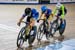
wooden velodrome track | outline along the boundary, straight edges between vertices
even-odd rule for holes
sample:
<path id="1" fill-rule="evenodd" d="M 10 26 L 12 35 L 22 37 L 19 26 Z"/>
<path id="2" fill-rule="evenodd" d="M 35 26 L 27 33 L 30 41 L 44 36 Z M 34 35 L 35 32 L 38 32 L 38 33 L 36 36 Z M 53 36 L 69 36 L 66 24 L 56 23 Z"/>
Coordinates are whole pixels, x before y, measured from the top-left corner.
<path id="1" fill-rule="evenodd" d="M 24 12 L 24 9 L 27 7 L 36 8 L 40 13 L 40 9 L 41 5 L 0 5 L 0 50 L 16 50 L 17 49 L 16 44 L 16 40 L 18 33 L 19 28 L 16 24 L 21 16 Z M 64 33 L 65 37 L 65 41 L 66 40 L 70 39 L 75 38 L 75 4 L 64 4 L 67 9 L 67 15 L 65 16 L 67 23 L 67 25 Z M 53 10 L 55 6 L 54 4 L 48 4 L 50 5 L 46 5 Z M 8 29 L 8 27 L 9 27 L 9 28 Z"/>

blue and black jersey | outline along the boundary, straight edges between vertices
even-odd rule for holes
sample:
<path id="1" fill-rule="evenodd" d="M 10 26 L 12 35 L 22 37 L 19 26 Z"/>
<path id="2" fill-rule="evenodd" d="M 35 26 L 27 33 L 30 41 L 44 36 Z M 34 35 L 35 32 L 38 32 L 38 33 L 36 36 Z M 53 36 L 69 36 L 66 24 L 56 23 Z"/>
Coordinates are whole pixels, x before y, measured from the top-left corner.
<path id="1" fill-rule="evenodd" d="M 25 15 L 27 14 L 23 14 L 22 17 L 26 17 L 27 16 L 27 20 L 25 21 L 30 22 L 30 19 L 33 18 L 34 18 L 36 21 L 39 16 L 39 12 L 38 12 L 33 13 L 32 11 L 30 16 Z"/>

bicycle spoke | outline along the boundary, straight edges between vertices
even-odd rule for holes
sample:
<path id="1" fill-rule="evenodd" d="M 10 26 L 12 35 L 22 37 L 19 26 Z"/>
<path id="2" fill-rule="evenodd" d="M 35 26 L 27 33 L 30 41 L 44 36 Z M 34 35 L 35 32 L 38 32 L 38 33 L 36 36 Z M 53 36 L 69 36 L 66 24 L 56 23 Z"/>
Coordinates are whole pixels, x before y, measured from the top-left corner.
<path id="1" fill-rule="evenodd" d="M 21 48 L 23 44 L 23 39 L 20 39 L 20 43 L 19 44 Z"/>

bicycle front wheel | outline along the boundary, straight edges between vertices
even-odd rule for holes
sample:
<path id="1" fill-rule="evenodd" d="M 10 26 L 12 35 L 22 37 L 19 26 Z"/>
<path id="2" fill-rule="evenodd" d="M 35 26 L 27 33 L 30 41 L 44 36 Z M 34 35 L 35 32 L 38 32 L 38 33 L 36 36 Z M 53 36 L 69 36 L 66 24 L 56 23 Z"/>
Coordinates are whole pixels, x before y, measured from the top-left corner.
<path id="1" fill-rule="evenodd" d="M 38 41 L 42 39 L 44 32 L 44 27 L 43 23 L 41 24 L 40 25 L 38 29 L 37 38 Z"/>
<path id="2" fill-rule="evenodd" d="M 25 27 L 23 27 L 20 31 L 17 38 L 17 46 L 18 48 L 22 47 L 22 46 L 24 42 L 24 39 L 25 35 L 24 37 Z"/>

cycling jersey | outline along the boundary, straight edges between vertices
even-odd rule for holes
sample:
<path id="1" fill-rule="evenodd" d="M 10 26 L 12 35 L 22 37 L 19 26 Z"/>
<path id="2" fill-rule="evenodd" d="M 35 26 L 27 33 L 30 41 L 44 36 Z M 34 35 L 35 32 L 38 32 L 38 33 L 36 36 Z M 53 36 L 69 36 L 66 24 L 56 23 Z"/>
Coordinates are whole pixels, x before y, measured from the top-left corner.
<path id="1" fill-rule="evenodd" d="M 56 7 L 55 10 L 54 9 L 53 14 L 57 14 L 57 16 L 60 16 L 63 20 L 64 18 L 64 17 L 67 12 L 67 10 L 64 5 L 61 5 L 60 9 L 58 10 Z M 58 12 L 57 13 L 57 11 L 58 11 Z"/>
<path id="2" fill-rule="evenodd" d="M 51 13 L 51 9 L 47 9 L 47 11 L 42 14 L 45 14 L 45 17 L 48 19 Z"/>
<path id="3" fill-rule="evenodd" d="M 38 19 L 39 15 L 39 13 L 38 12 L 32 13 L 32 11 L 30 16 L 25 15 L 27 14 L 23 14 L 22 17 L 26 17 L 27 16 L 27 20 L 25 21 L 30 22 L 30 20 L 31 18 Z"/>

